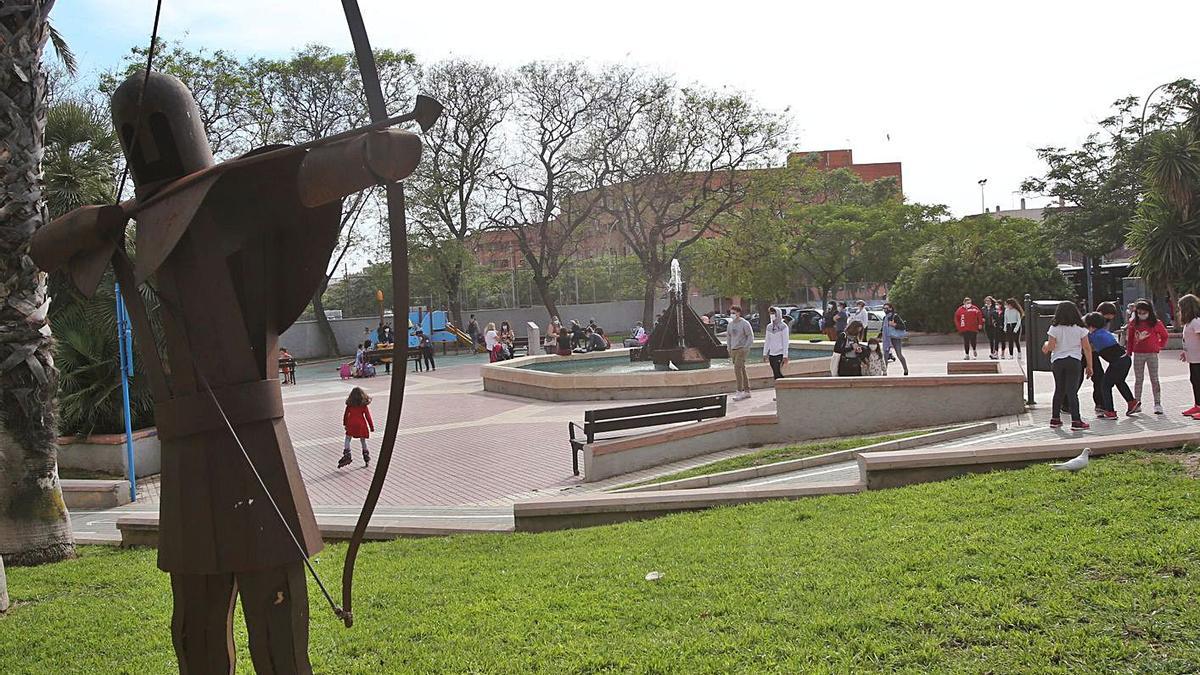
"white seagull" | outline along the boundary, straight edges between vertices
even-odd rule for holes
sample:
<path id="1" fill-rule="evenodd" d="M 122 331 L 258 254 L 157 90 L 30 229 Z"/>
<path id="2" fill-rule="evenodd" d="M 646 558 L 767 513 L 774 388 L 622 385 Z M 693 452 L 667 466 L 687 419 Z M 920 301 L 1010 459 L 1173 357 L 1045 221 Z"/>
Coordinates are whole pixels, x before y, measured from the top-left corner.
<path id="1" fill-rule="evenodd" d="M 1054 470 L 1063 471 L 1077 472 L 1087 467 L 1089 462 L 1089 458 L 1090 448 L 1085 448 L 1080 455 L 1066 462 L 1050 464 Z"/>

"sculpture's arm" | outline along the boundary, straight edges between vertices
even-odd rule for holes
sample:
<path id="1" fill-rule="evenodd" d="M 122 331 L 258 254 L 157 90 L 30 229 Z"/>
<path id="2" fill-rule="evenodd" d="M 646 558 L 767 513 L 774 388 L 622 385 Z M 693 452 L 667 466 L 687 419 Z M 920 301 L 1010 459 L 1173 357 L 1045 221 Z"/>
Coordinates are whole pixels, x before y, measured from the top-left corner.
<path id="1" fill-rule="evenodd" d="M 90 298 L 100 280 L 109 261 L 121 239 L 128 217 L 122 205 L 81 206 L 38 229 L 31 240 L 30 256 L 40 269 L 51 272 L 65 267 L 72 282 L 81 293 Z"/>
<path id="2" fill-rule="evenodd" d="M 302 204 L 309 208 L 332 202 L 375 185 L 400 181 L 413 173 L 420 159 L 422 146 L 417 134 L 395 129 L 371 131 L 334 143 L 310 149 L 302 161 L 298 173 L 298 190 Z"/>

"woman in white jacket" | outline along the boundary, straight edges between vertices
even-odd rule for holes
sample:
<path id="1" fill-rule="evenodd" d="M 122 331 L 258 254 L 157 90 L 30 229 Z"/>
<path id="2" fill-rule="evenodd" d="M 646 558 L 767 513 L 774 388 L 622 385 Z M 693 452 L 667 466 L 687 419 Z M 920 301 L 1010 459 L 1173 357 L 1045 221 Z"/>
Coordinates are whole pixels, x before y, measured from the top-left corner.
<path id="1" fill-rule="evenodd" d="M 770 307 L 770 320 L 766 328 L 763 352 L 763 360 L 770 363 L 775 379 L 783 378 L 782 365 L 788 363 L 789 327 L 782 319 L 779 309 L 775 307 Z"/>

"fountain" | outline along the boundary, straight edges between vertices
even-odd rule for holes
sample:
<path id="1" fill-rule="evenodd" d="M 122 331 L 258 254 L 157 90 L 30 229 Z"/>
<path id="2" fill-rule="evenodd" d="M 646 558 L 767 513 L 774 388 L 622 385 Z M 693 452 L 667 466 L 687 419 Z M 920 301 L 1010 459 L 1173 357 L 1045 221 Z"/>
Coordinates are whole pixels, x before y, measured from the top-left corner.
<path id="1" fill-rule="evenodd" d="M 682 278 L 678 260 L 672 259 L 668 287 L 670 303 L 651 332 L 645 346 L 630 351 L 630 361 L 652 361 L 656 370 L 693 370 L 709 368 L 711 358 L 729 358 L 728 348 L 720 343 L 687 302 L 686 289 Z"/>

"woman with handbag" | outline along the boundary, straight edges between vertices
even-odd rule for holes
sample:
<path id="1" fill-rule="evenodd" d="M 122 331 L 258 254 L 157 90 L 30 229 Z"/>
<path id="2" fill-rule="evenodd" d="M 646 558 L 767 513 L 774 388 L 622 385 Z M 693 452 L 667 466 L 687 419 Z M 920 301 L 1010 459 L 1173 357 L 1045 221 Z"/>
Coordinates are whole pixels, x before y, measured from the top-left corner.
<path id="1" fill-rule="evenodd" d="M 853 321 L 848 324 L 845 332 L 841 333 L 836 340 L 831 365 L 831 374 L 842 377 L 862 375 L 862 360 L 865 355 L 865 348 L 859 340 L 863 330 L 863 324 L 857 321 Z"/>

